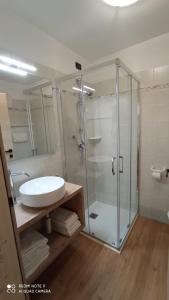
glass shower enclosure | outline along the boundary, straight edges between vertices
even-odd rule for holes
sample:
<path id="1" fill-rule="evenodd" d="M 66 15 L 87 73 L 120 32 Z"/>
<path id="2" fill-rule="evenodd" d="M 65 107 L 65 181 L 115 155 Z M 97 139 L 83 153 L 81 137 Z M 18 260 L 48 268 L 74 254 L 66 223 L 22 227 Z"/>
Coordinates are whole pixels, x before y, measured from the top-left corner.
<path id="1" fill-rule="evenodd" d="M 63 133 L 64 147 L 64 168 L 66 180 L 84 186 L 85 194 L 85 213 L 86 223 L 85 232 L 95 238 L 117 249 L 121 248 L 124 241 L 133 224 L 138 212 L 138 163 L 139 129 L 139 82 L 132 72 L 118 59 L 115 59 L 62 78 L 58 83 L 58 99 L 60 103 Z"/>

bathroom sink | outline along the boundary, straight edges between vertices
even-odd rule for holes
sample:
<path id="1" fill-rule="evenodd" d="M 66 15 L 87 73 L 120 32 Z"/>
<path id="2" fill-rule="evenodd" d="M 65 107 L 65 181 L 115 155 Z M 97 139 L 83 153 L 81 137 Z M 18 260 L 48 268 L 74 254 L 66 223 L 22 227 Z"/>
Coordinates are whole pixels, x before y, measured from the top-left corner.
<path id="1" fill-rule="evenodd" d="M 19 191 L 21 196 L 20 199 L 21 203 L 27 206 L 32 207 L 43 207 L 48 206 L 55 203 L 65 196 L 65 182 L 63 178 L 54 176 L 47 176 L 45 177 L 41 177 L 27 181 L 27 182 L 20 186 Z"/>

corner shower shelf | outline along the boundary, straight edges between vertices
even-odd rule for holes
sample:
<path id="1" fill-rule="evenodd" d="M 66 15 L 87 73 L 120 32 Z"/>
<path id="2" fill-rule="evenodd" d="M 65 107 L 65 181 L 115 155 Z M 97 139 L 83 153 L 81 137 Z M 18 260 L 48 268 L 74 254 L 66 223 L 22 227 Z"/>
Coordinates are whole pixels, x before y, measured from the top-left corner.
<path id="1" fill-rule="evenodd" d="M 47 236 L 50 249 L 49 255 L 41 265 L 28 277 L 24 280 L 28 283 L 34 282 L 41 274 L 58 256 L 69 244 L 85 226 L 84 200 L 83 187 L 70 183 L 66 183 L 66 193 L 64 197 L 53 205 L 46 207 L 40 209 L 27 207 L 19 203 L 14 206 L 18 233 L 25 232 L 23 231 L 32 226 L 37 224 L 39 221 L 44 219 L 48 214 L 52 212 L 60 206 L 64 206 L 64 207 L 76 212 L 78 216 L 81 223 L 81 226 L 70 238 L 56 232 L 52 232 L 52 233 L 48 235 L 44 232 L 43 227 L 41 231 L 44 236 Z"/>
<path id="2" fill-rule="evenodd" d="M 87 139 L 93 144 L 99 143 L 101 141 L 102 137 L 100 136 L 94 136 Z"/>

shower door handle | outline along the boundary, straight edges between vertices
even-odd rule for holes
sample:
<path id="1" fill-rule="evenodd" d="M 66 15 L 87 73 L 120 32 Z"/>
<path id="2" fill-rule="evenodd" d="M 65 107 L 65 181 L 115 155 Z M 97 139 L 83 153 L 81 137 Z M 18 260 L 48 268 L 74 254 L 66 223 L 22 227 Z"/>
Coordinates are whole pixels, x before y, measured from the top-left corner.
<path id="1" fill-rule="evenodd" d="M 116 159 L 116 157 L 113 157 L 112 160 L 112 171 L 113 177 L 115 174 L 115 167 L 114 163 Z"/>
<path id="2" fill-rule="evenodd" d="M 120 160 L 120 171 L 118 172 L 123 173 L 124 171 L 124 157 L 123 156 L 119 156 Z"/>

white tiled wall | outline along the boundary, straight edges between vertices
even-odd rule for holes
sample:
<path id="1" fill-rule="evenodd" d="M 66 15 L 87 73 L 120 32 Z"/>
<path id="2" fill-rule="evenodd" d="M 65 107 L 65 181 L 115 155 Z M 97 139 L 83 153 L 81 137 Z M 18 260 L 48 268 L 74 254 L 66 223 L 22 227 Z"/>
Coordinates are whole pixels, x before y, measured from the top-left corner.
<path id="1" fill-rule="evenodd" d="M 91 99 L 86 99 L 86 143 L 87 159 L 86 163 L 89 170 L 93 175 L 93 180 L 92 184 L 90 184 L 91 188 L 90 197 L 90 202 L 99 201 L 112 205 L 117 205 L 116 192 L 116 176 L 112 176 L 112 156 L 116 156 L 116 119 L 115 100 L 115 96 L 105 96 L 97 97 L 97 96 Z M 99 136 L 102 139 L 97 143 L 91 142 L 88 138 L 96 136 L 95 137 Z M 90 158 L 96 159 L 96 162 L 91 161 Z M 92 180 L 88 177 L 89 184 Z"/>
<path id="2" fill-rule="evenodd" d="M 35 178 L 41 176 L 56 175 L 63 176 L 62 163 L 62 158 L 60 148 L 58 148 L 58 150 L 55 154 L 47 155 L 41 155 L 36 157 L 32 157 L 15 161 L 9 162 L 8 166 L 11 170 L 12 171 L 24 171 L 28 173 L 31 177 L 31 178 Z M 17 176 L 13 177 L 14 182 L 15 184 L 17 197 L 19 195 L 18 193 L 18 189 L 21 184 L 28 180 L 28 178 L 23 175 L 24 176 Z"/>
<path id="3" fill-rule="evenodd" d="M 79 120 L 77 110 L 77 104 L 78 100 L 77 96 L 75 96 L 71 93 L 67 92 L 62 95 L 62 100 L 63 122 L 63 128 L 65 148 L 65 164 L 67 180 L 84 186 L 86 183 L 86 178 L 85 180 L 86 175 L 85 162 L 85 155 L 84 151 L 81 153 L 78 146 L 81 142 L 80 134 L 79 129 Z M 72 137 L 75 136 L 75 139 Z"/>
<path id="4" fill-rule="evenodd" d="M 141 182 L 140 205 L 140 210 L 141 214 L 161 221 L 168 222 L 167 216 L 167 212 L 169 209 L 169 179 L 163 180 L 163 182 L 158 182 L 152 178 L 150 168 L 152 165 L 158 168 L 169 167 L 169 88 L 163 89 L 155 89 L 141 92 Z"/>

